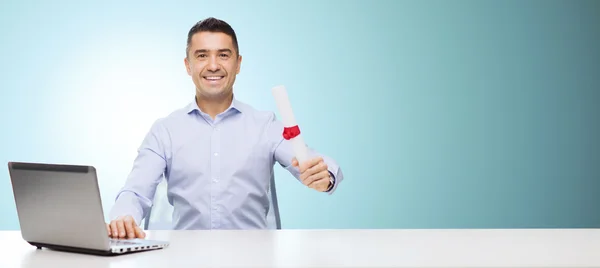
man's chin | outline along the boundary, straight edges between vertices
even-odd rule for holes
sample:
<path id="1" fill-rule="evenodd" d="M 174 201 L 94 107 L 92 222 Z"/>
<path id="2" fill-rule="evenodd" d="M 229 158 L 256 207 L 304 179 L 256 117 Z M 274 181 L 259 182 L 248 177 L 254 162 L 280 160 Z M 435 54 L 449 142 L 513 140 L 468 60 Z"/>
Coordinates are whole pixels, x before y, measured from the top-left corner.
<path id="1" fill-rule="evenodd" d="M 209 99 L 222 99 L 229 96 L 229 92 L 226 90 L 222 88 L 212 88 L 208 87 L 210 88 L 204 88 L 204 89 L 197 92 L 201 97 Z"/>

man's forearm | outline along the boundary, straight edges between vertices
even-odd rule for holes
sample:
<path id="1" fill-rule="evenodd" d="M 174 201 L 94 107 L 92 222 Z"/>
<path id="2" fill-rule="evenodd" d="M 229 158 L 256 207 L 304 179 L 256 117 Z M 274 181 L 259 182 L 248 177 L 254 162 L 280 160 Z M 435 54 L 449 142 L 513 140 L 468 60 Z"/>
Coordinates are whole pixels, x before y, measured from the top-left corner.
<path id="1" fill-rule="evenodd" d="M 121 216 L 131 215 L 134 219 L 136 224 L 140 225 L 142 220 L 144 216 L 144 212 L 150 210 L 151 202 L 142 197 L 137 195 L 131 191 L 124 190 L 119 193 L 109 215 L 109 220 L 114 220 Z"/>

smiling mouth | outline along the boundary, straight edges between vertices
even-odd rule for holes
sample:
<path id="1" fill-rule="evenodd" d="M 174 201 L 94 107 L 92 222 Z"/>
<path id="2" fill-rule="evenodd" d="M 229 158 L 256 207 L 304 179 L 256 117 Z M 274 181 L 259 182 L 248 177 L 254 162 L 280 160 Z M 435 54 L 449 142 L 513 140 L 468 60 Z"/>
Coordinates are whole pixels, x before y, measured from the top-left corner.
<path id="1" fill-rule="evenodd" d="M 223 79 L 225 77 L 223 76 L 203 76 L 203 79 L 205 79 L 211 82 L 215 81 L 219 81 Z"/>

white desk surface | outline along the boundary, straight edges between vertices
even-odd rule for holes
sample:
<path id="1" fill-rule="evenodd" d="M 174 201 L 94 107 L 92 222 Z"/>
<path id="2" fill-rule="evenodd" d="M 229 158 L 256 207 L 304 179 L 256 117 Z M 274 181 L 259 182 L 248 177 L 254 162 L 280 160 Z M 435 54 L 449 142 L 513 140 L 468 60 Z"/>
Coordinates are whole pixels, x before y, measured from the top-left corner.
<path id="1" fill-rule="evenodd" d="M 39 250 L 23 241 L 19 231 L 0 231 L 0 267 L 48 267 L 77 268 L 154 267 L 371 267 L 600 267 L 600 229 L 421 229 L 365 230 L 280 230 L 258 231 L 148 231 L 147 239 L 169 240 L 171 244 L 169 248 L 155 251 L 135 253 L 121 256 L 107 257 L 56 251 L 45 249 Z"/>

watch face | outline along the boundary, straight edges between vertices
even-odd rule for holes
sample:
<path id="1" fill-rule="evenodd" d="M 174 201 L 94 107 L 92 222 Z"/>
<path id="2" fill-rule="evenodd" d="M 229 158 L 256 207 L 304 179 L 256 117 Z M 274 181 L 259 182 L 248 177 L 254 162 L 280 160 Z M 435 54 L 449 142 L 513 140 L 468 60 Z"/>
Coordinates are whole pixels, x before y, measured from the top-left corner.
<path id="1" fill-rule="evenodd" d="M 335 178 L 330 174 L 330 184 L 327 190 L 328 191 L 330 191 L 333 187 L 335 182 Z"/>

